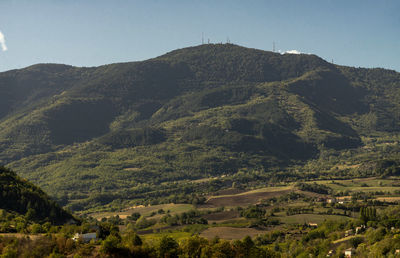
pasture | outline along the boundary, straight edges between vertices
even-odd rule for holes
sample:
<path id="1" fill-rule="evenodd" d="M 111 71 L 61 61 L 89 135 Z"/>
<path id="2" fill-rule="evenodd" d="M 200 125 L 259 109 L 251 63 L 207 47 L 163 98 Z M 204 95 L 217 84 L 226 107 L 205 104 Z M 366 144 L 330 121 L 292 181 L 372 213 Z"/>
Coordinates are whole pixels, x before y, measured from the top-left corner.
<path id="1" fill-rule="evenodd" d="M 294 189 L 293 186 L 285 186 L 281 187 L 270 187 L 253 190 L 236 194 L 223 195 L 213 196 L 209 197 L 205 204 L 199 207 L 207 208 L 228 207 L 235 207 L 239 206 L 242 207 L 246 207 L 250 205 L 259 203 L 263 200 L 270 199 L 268 198 L 278 197 L 290 193 Z"/>
<path id="2" fill-rule="evenodd" d="M 194 208 L 193 205 L 187 204 L 175 204 L 172 203 L 168 204 L 164 204 L 148 206 L 138 206 L 126 208 L 125 210 L 113 212 L 101 212 L 89 214 L 91 216 L 96 219 L 100 220 L 103 218 L 107 218 L 111 217 L 116 216 L 118 215 L 121 219 L 125 219 L 133 213 L 137 212 L 146 217 L 154 212 L 158 213 L 156 212 L 161 209 L 168 213 L 169 210 L 170 214 L 173 214 L 180 213 L 188 211 Z"/>
<path id="3" fill-rule="evenodd" d="M 324 215 L 316 214 L 297 214 L 295 215 L 279 217 L 278 217 L 280 221 L 286 224 L 302 224 L 315 223 L 320 224 L 326 220 L 331 220 L 335 221 L 342 220 L 348 220 L 352 218 L 350 218 L 345 216 L 335 215 L 328 215 L 322 214 Z"/>

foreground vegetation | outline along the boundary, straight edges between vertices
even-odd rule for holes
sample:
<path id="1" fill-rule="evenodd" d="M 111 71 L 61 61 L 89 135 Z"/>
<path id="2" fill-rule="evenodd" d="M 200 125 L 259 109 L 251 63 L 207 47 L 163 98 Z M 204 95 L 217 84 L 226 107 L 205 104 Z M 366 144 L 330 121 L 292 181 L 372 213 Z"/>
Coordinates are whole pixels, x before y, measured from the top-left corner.
<path id="1" fill-rule="evenodd" d="M 157 205 L 128 207 L 120 211 L 97 212 L 85 215 L 71 224 L 58 225 L 48 220 L 36 221 L 32 220 L 28 213 L 24 214 L 9 210 L 0 210 L 0 253 L 5 257 L 23 257 L 27 255 L 31 257 L 155 257 L 311 257 L 343 257 L 345 250 L 351 250 L 355 257 L 379 257 L 395 255 L 400 246 L 400 178 L 391 176 L 383 178 L 372 177 L 368 178 L 333 180 L 317 180 L 283 184 L 279 186 L 259 188 L 249 191 L 233 188 L 218 191 L 201 203 L 191 204 L 161 204 Z M 71 240 L 76 233 L 81 234 L 95 232 L 97 237 L 88 243 L 81 239 L 77 241 Z"/>
<path id="2" fill-rule="evenodd" d="M 44 221 L 55 224 L 63 224 L 69 220 L 74 220 L 71 214 L 62 209 L 58 204 L 39 188 L 31 183 L 19 177 L 12 171 L 3 167 L 0 167 L 0 211 L 2 209 L 14 212 L 16 214 L 20 214 L 24 215 L 27 221 L 43 222 Z M 3 213 L 1 217 L 6 218 L 8 223 L 15 217 L 11 214 Z M 25 220 L 20 220 L 21 224 L 26 226 Z M 15 229 L 22 225 L 16 222 Z M 16 220 L 18 221 L 18 216 Z"/>

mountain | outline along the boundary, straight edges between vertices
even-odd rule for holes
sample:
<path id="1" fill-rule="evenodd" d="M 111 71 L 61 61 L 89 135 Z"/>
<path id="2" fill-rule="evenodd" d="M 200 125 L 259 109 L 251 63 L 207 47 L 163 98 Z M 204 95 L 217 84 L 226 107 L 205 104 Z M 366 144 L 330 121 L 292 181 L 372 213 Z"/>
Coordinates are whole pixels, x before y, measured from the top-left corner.
<path id="1" fill-rule="evenodd" d="M 277 171 L 318 158 L 325 151 L 338 152 L 363 148 L 367 137 L 388 136 L 398 133 L 400 128 L 400 74 L 391 70 L 355 68 L 333 65 L 314 55 L 281 54 L 242 47 L 231 44 L 208 44 L 176 50 L 147 61 L 114 64 L 90 68 L 79 68 L 65 65 L 41 64 L 0 74 L 0 161 L 43 188 L 64 205 L 69 204 L 75 210 L 102 205 L 121 199 L 145 199 L 149 197 L 179 196 L 182 189 L 177 186 L 178 182 L 224 175 L 233 175 L 246 170 L 264 172 Z"/>
<path id="2" fill-rule="evenodd" d="M 68 220 L 72 219 L 72 216 L 52 200 L 39 188 L 27 181 L 17 176 L 14 172 L 3 167 L 0 167 L 0 194 L 1 192 L 0 208 L 9 212 L 14 212 L 18 214 L 25 215 L 29 220 L 36 221 L 49 221 L 53 223 L 60 224 L 64 223 Z"/>

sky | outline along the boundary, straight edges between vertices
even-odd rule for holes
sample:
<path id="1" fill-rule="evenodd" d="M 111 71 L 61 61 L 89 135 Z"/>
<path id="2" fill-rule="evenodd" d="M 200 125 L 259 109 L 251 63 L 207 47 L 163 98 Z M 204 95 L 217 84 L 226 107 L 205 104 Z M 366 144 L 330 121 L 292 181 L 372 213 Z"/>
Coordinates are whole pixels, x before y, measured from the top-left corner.
<path id="1" fill-rule="evenodd" d="M 206 42 L 216 43 L 225 42 L 228 37 L 231 43 L 247 47 L 271 51 L 275 41 L 275 49 L 283 52 L 291 50 L 318 55 L 328 61 L 343 65 L 359 67 L 381 67 L 400 71 L 400 0 L 276 0 L 272 1 L 266 0 L 146 0 L 140 1 L 112 0 L 0 0 L 0 71 L 21 68 L 38 63 L 62 63 L 77 66 L 95 66 L 117 62 L 138 61 L 152 58 L 173 50 L 201 44 L 203 34 Z"/>

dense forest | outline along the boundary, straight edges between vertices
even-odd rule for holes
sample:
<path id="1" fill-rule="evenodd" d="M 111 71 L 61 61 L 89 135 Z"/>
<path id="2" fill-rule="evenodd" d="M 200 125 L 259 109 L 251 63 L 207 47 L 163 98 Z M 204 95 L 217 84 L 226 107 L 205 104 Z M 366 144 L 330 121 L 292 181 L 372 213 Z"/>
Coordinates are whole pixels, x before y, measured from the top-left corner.
<path id="1" fill-rule="evenodd" d="M 6 212 L 14 213 L 18 215 L 22 215 L 26 218 L 27 222 L 49 222 L 53 224 L 63 224 L 70 220 L 74 221 L 72 215 L 64 210 L 54 201 L 48 197 L 49 196 L 39 188 L 35 186 L 31 183 L 19 177 L 12 171 L 3 167 L 0 167 L 0 191 L 1 195 L 0 204 L 0 208 Z M 2 213 L 2 218 L 6 216 Z"/>

